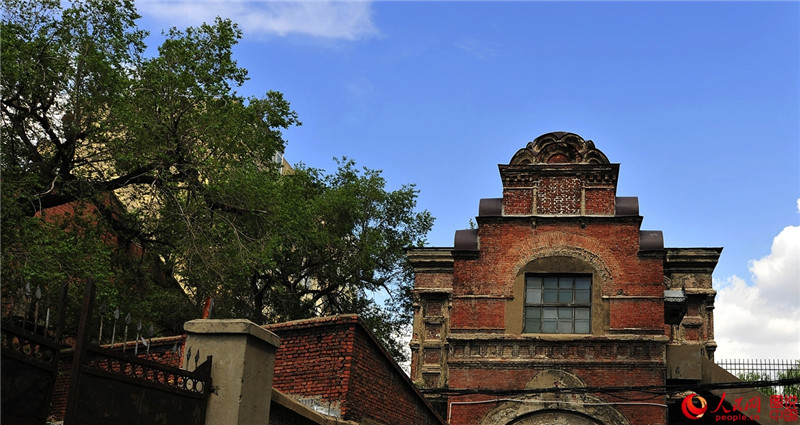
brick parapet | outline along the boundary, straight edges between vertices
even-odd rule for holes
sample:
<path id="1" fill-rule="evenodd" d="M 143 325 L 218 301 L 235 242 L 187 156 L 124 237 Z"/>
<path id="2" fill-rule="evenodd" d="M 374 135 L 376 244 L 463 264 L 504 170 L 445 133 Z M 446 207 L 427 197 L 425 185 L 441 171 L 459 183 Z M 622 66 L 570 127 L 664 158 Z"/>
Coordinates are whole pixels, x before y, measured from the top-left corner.
<path id="1" fill-rule="evenodd" d="M 615 206 L 616 186 L 619 164 L 538 164 L 534 165 L 499 165 L 503 186 L 502 215 L 507 216 L 541 214 L 564 215 L 615 215 Z"/>

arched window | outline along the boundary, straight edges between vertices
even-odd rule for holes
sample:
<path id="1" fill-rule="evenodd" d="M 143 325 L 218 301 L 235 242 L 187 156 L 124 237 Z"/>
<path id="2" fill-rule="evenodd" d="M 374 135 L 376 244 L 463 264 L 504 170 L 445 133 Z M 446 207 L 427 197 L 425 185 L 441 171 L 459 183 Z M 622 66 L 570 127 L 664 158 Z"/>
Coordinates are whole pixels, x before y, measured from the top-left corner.
<path id="1" fill-rule="evenodd" d="M 505 303 L 505 325 L 506 333 L 514 335 L 561 335 L 582 338 L 587 335 L 606 335 L 609 331 L 609 300 L 603 297 L 604 292 L 603 288 L 611 283 L 611 275 L 607 266 L 598 256 L 588 251 L 572 247 L 544 247 L 531 254 L 531 259 L 519 266 L 514 275 L 512 295 Z"/>
<path id="2" fill-rule="evenodd" d="M 523 333 L 591 334 L 591 292 L 592 274 L 558 274 L 526 273 L 525 278 L 525 293 L 524 322 Z"/>

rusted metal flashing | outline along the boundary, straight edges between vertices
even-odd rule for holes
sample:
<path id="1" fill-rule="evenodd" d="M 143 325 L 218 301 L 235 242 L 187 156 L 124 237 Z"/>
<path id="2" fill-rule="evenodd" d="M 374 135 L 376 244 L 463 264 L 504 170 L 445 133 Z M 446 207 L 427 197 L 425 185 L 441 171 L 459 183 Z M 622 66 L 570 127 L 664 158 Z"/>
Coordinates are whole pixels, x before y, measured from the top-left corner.
<path id="1" fill-rule="evenodd" d="M 467 229 L 465 230 L 458 230 L 455 232 L 454 243 L 454 251 L 479 251 L 478 236 L 478 229 Z"/>
<path id="2" fill-rule="evenodd" d="M 638 197 L 615 197 L 615 216 L 639 216 L 639 206 Z"/>
<path id="3" fill-rule="evenodd" d="M 659 251 L 664 250 L 663 236 L 663 232 L 659 230 L 658 231 L 646 230 L 641 230 L 639 233 L 639 251 Z"/>

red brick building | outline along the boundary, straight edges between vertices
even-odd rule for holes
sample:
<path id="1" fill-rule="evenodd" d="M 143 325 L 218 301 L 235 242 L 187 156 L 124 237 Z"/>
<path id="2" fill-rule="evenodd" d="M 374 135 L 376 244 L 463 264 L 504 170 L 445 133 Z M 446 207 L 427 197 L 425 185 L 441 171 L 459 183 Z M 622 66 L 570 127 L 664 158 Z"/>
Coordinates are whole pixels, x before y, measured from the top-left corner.
<path id="1" fill-rule="evenodd" d="M 456 231 L 454 247 L 409 249 L 408 256 L 416 272 L 414 333 L 412 341 L 412 379 L 452 425 L 527 424 L 667 424 L 667 398 L 663 387 L 674 374 L 668 364 L 669 347 L 689 347 L 686 353 L 713 360 L 713 291 L 710 278 L 722 248 L 664 248 L 661 231 L 642 230 L 637 198 L 616 196 L 619 164 L 614 164 L 590 142 L 573 133 L 558 132 L 542 135 L 515 154 L 507 165 L 498 165 L 503 185 L 502 198 L 480 200 L 477 229 Z"/>

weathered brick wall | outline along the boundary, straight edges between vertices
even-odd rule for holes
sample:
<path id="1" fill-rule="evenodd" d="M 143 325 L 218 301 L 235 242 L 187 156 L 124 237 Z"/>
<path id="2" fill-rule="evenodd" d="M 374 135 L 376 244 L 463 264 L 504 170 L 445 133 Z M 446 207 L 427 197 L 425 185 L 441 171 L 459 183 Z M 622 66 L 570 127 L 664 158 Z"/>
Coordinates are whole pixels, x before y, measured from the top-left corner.
<path id="1" fill-rule="evenodd" d="M 503 199 L 502 203 L 503 207 L 503 213 L 507 215 L 529 215 L 532 213 L 533 205 L 533 188 L 506 188 L 503 193 Z"/>
<path id="2" fill-rule="evenodd" d="M 403 425 L 408 424 L 431 425 L 443 423 L 433 413 L 431 408 L 410 381 L 397 367 L 388 355 L 364 329 L 360 328 L 355 340 L 355 351 L 351 381 L 351 392 L 348 396 L 348 419 L 356 420 L 360 422 L 368 418 L 387 425 Z"/>
<path id="3" fill-rule="evenodd" d="M 605 423 L 665 424 L 666 409 L 646 404 L 613 405 L 618 399 L 601 388 L 665 385 L 666 334 L 664 314 L 665 251 L 651 242 L 640 247 L 642 217 L 629 209 L 616 216 L 616 186 L 619 167 L 577 135 L 554 133 L 542 136 L 517 153 L 509 164 L 499 166 L 503 187 L 502 211 L 493 210 L 488 202 L 478 218 L 477 248 L 457 242 L 452 255 L 452 288 L 449 296 L 451 311 L 438 325 L 446 331 L 446 351 L 437 354 L 435 345 L 423 346 L 427 338 L 436 340 L 438 332 L 421 308 L 416 309 L 415 337 L 421 341 L 415 359 L 415 376 L 440 378 L 439 380 L 418 379 L 430 398 L 447 401 L 452 424 L 488 424 L 504 411 L 513 413 L 498 423 L 506 423 L 531 412 L 498 402 L 482 403 L 495 397 L 493 391 L 504 391 L 510 399 L 542 397 L 521 392 L 536 382 L 537 388 L 552 388 L 560 384 L 539 373 L 565 374 L 575 379 L 572 385 L 600 388 L 585 395 L 606 407 L 597 407 L 598 419 Z M 591 334 L 527 334 L 523 332 L 525 273 L 572 273 L 592 276 Z M 421 250 L 410 257 L 417 273 L 415 285 L 421 307 L 430 296 L 433 276 L 425 270 L 425 253 Z M 624 396 L 664 404 L 666 398 L 629 390 Z M 568 409 L 592 417 L 591 408 L 583 408 L 579 399 Z M 690 326 L 680 329 L 686 338 L 702 337 Z M 433 371 L 438 360 L 443 360 L 438 377 Z M 435 393 L 440 386 L 446 392 Z"/>
<path id="4" fill-rule="evenodd" d="M 581 378 L 587 387 L 615 388 L 645 385 L 663 385 L 665 371 L 658 356 L 663 350 L 654 349 L 645 361 L 637 356 L 602 359 L 592 361 L 576 355 L 560 359 L 552 354 L 546 359 L 496 358 L 492 360 L 487 356 L 467 361 L 457 359 L 450 363 L 451 384 L 460 383 L 464 388 L 502 390 L 525 389 L 538 373 L 546 369 L 564 370 Z M 615 405 L 624 397 L 628 400 L 645 400 L 649 403 L 665 403 L 665 398 L 637 391 L 631 391 L 607 393 L 595 390 L 586 392 L 587 396 L 593 398 L 592 403 L 608 403 L 633 424 L 666 424 L 666 412 L 664 408 L 645 404 L 637 405 Z M 451 396 L 450 424 L 476 425 L 485 423 L 484 418 L 502 403 L 469 403 L 493 398 L 482 394 Z M 554 396 L 550 394 L 509 395 L 500 398 L 511 399 L 541 400 Z M 582 343 L 587 349 L 592 343 Z M 578 410 L 572 405 L 569 410 Z M 551 387 L 559 384 L 552 382 Z"/>
<path id="5" fill-rule="evenodd" d="M 277 351 L 274 387 L 290 396 L 301 397 L 319 397 L 329 403 L 337 403 L 343 418 L 359 422 L 389 425 L 416 424 L 442 424 L 431 408 L 407 377 L 355 315 L 348 315 L 291 322 L 266 327 L 281 338 L 281 346 Z"/>
<path id="6" fill-rule="evenodd" d="M 454 296 L 452 303 L 453 308 L 451 318 L 451 332 L 456 333 L 469 333 L 477 331 L 490 332 L 503 332 L 505 327 L 505 317 L 504 310 L 505 300 L 501 299 L 479 298 L 473 298 L 480 295 L 469 294 L 467 295 L 459 294 Z"/>
<path id="7" fill-rule="evenodd" d="M 323 401 L 334 403 L 343 401 L 348 390 L 349 380 L 349 372 L 352 368 L 353 348 L 355 329 L 351 324 L 332 320 L 326 321 L 304 320 L 264 326 L 281 338 L 281 345 L 277 351 L 273 386 L 288 395 L 298 397 L 321 397 Z M 346 407 L 342 406 L 343 415 Z"/>
<path id="8" fill-rule="evenodd" d="M 70 362 L 61 361 L 59 362 L 57 375 L 51 399 L 48 417 L 53 420 L 63 420 L 66 411 L 68 395 L 72 363 Z"/>
<path id="9" fill-rule="evenodd" d="M 613 189 L 605 188 L 587 188 L 585 191 L 585 215 L 613 215 L 615 212 L 615 192 Z"/>
<path id="10" fill-rule="evenodd" d="M 415 384 L 428 389 L 444 388 L 447 384 L 447 357 L 453 276 L 453 263 L 452 248 L 424 248 L 420 250 L 411 249 L 406 253 L 415 270 L 413 334 L 410 342 L 411 350 L 411 378 Z M 427 393 L 426 397 L 439 415 L 444 418 L 447 414 L 447 396 Z"/>
<path id="11" fill-rule="evenodd" d="M 581 214 L 581 180 L 576 177 L 545 177 L 540 179 L 539 184 L 536 201 L 536 214 Z"/>
<path id="12" fill-rule="evenodd" d="M 716 347 L 714 340 L 714 321 L 713 314 L 715 297 L 716 293 L 712 286 L 712 274 L 723 248 L 668 248 L 665 264 L 665 283 L 669 289 L 683 289 L 687 297 L 687 311 L 680 324 L 672 326 L 665 326 L 671 344 L 702 345 L 704 353 L 709 359 L 713 360 Z"/>
<path id="13" fill-rule="evenodd" d="M 415 288 L 426 289 L 452 289 L 452 272 L 448 274 L 442 273 L 421 273 L 417 272 L 415 279 Z"/>
<path id="14" fill-rule="evenodd" d="M 664 385 L 664 352 L 663 259 L 639 255 L 639 219 L 583 218 L 576 217 L 529 220 L 523 218 L 479 219 L 480 255 L 476 258 L 455 258 L 448 366 L 448 388 L 508 390 L 524 389 L 537 372 L 546 367 L 567 371 L 583 379 L 587 386 Z M 509 334 L 507 312 L 523 309 L 521 299 L 515 299 L 514 285 L 525 266 L 535 259 L 549 256 L 572 256 L 596 269 L 592 290 L 596 291 L 592 319 L 593 337 L 570 338 L 563 335 L 551 341 Z M 481 400 L 481 395 L 452 398 L 452 424 L 479 424 L 484 416 L 497 406 L 490 404 L 457 404 L 469 400 Z M 617 408 L 633 423 L 665 423 L 665 409 L 642 405 Z M 623 334 L 637 342 L 619 342 L 618 334 Z M 602 394 L 593 394 L 602 400 L 613 402 L 615 398 Z M 496 335 L 496 344 L 487 339 L 488 335 Z M 551 270 L 558 273 L 570 270 Z"/>
<path id="15" fill-rule="evenodd" d="M 620 220 L 616 222 L 605 219 L 576 219 L 569 221 L 557 221 L 539 222 L 534 226 L 522 219 L 511 221 L 488 220 L 481 222 L 479 229 L 481 249 L 479 259 L 455 259 L 452 309 L 450 327 L 453 333 L 481 330 L 491 332 L 505 329 L 505 303 L 513 300 L 513 285 L 523 267 L 531 260 L 552 255 L 567 255 L 584 256 L 585 262 L 593 261 L 608 274 L 607 279 L 593 283 L 593 291 L 597 291 L 607 305 L 609 325 L 612 330 L 637 329 L 651 333 L 663 333 L 663 261 L 657 258 L 643 258 L 638 255 L 639 245 L 638 220 Z"/>

